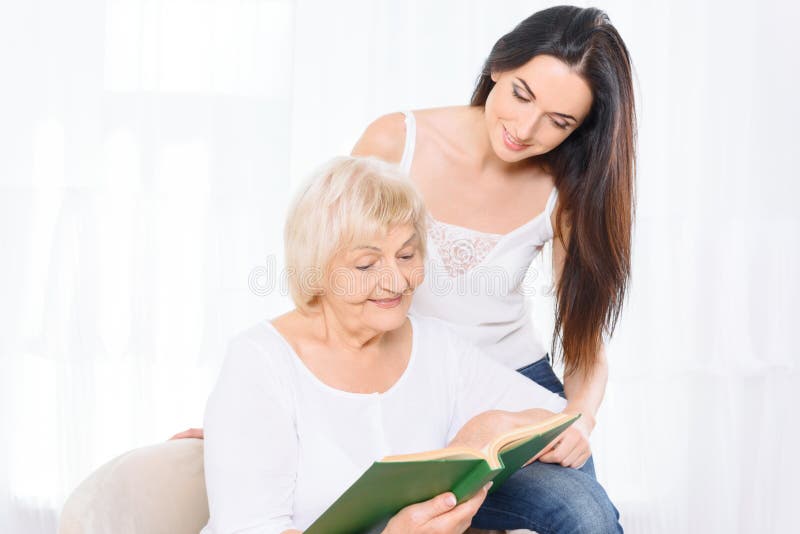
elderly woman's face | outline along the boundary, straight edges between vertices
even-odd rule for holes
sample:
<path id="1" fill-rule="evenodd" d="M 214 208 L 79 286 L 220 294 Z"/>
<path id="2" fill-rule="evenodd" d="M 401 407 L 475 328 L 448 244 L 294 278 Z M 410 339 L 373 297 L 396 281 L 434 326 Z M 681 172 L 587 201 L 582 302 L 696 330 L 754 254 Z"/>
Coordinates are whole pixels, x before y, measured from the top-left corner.
<path id="1" fill-rule="evenodd" d="M 378 236 L 366 242 L 355 243 L 334 258 L 328 279 L 329 283 L 322 298 L 335 312 L 348 322 L 359 322 L 365 327 L 380 331 L 389 331 L 400 327 L 406 319 L 413 292 L 424 279 L 424 265 L 419 249 L 420 237 L 411 224 L 392 227 L 386 235 Z"/>

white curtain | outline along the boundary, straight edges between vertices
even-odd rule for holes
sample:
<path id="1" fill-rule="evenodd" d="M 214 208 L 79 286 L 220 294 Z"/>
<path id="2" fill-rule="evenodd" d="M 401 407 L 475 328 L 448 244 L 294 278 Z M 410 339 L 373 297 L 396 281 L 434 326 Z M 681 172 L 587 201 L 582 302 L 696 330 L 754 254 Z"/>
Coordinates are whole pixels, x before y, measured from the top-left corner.
<path id="1" fill-rule="evenodd" d="M 96 467 L 127 450 L 159 441 L 188 426 L 198 426 L 227 338 L 253 322 L 288 310 L 290 303 L 280 277 L 282 221 L 293 184 L 329 156 L 348 152 L 365 126 L 378 115 L 397 110 L 466 103 L 483 60 L 496 39 L 533 11 L 552 5 L 541 2 L 250 0 L 32 0 L 0 6 L 0 230 L 2 258 L 0 313 L 0 532 L 40 534 L 55 531 L 59 509 L 69 492 Z M 630 49 L 636 68 L 640 125 L 637 221 L 631 294 L 609 352 L 611 378 L 592 441 L 599 477 L 620 510 L 628 532 L 794 532 L 792 511 L 799 499 L 797 460 L 800 350 L 797 346 L 800 256 L 799 184 L 795 161 L 799 114 L 797 7 L 788 3 L 648 2 L 630 0 L 602 2 Z M 551 328 L 552 301 L 540 292 L 534 299 L 541 331 Z M 543 289 L 549 276 L 545 259 L 535 266 Z"/>

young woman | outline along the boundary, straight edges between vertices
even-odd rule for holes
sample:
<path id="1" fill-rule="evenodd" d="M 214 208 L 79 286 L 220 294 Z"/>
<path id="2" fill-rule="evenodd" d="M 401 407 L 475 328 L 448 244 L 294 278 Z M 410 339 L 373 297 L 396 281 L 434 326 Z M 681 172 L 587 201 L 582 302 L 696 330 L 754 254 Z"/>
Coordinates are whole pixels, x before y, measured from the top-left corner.
<path id="1" fill-rule="evenodd" d="M 559 439 L 554 449 L 509 479 L 501 489 L 488 497 L 472 523 L 479 528 L 529 528 L 543 532 L 619 532 L 618 513 L 595 477 L 589 441 L 608 377 L 602 337 L 612 334 L 622 305 L 630 272 L 630 249 L 633 214 L 635 119 L 631 62 L 626 46 L 604 12 L 594 8 L 559 6 L 535 13 L 497 41 L 487 59 L 469 105 L 385 115 L 370 125 L 354 148 L 353 155 L 370 155 L 401 164 L 421 193 L 430 214 L 425 282 L 417 289 L 412 311 L 446 320 L 466 339 L 475 343 L 500 362 L 568 399 L 565 412 L 581 412 L 584 416 Z M 545 243 L 552 240 L 556 314 L 551 353 L 560 345 L 565 368 L 563 386 L 554 373 L 546 345 L 531 322 L 522 278 Z M 193 429 L 178 436 L 202 437 L 202 432 Z"/>
<path id="2" fill-rule="evenodd" d="M 485 63 L 469 105 L 385 115 L 369 125 L 352 154 L 376 156 L 404 167 L 421 193 L 431 216 L 426 280 L 417 291 L 412 312 L 444 319 L 499 361 L 568 399 L 567 412 L 581 412 L 585 415 L 559 439 L 554 450 L 518 474 L 489 498 L 473 520 L 476 526 L 503 524 L 505 528 L 519 528 L 520 499 L 533 504 L 523 511 L 535 529 L 543 532 L 616 531 L 618 514 L 595 479 L 589 441 L 608 377 L 602 335 L 612 333 L 622 305 L 630 270 L 630 250 L 633 209 L 635 118 L 631 63 L 625 44 L 602 10 L 561 5 L 535 13 L 497 41 Z M 561 341 L 565 371 L 563 386 L 553 372 L 545 346 L 531 322 L 522 278 L 545 243 L 552 239 L 556 306 L 553 348 Z"/>

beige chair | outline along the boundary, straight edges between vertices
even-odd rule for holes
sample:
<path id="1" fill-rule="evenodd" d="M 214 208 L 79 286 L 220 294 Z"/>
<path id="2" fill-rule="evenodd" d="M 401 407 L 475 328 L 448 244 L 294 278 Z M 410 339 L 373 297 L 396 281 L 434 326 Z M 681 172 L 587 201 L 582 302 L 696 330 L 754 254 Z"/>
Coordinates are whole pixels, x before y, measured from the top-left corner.
<path id="1" fill-rule="evenodd" d="M 203 441 L 198 439 L 179 439 L 133 450 L 110 461 L 95 471 L 75 489 L 63 506 L 59 522 L 59 534 L 198 534 L 209 518 L 203 467 Z"/>
<path id="2" fill-rule="evenodd" d="M 203 441 L 198 439 L 179 439 L 133 450 L 110 461 L 95 471 L 75 489 L 63 506 L 59 522 L 58 534 L 198 534 L 209 518 L 203 466 Z M 470 529 L 470 533 L 490 534 L 489 532 Z"/>

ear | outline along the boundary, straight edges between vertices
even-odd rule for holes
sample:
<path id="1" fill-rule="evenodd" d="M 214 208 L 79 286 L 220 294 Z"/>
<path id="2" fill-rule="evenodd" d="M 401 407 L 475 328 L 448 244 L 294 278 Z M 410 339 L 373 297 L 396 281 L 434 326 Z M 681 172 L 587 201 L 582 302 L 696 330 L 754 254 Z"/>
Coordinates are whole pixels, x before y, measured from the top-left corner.
<path id="1" fill-rule="evenodd" d="M 499 74 L 496 72 L 492 71 L 490 75 L 492 80 L 492 81 L 496 83 L 499 77 Z"/>

